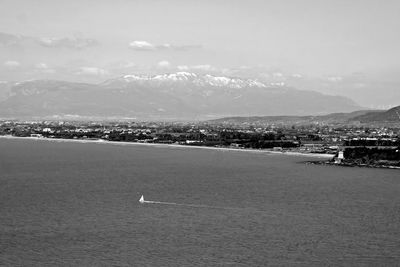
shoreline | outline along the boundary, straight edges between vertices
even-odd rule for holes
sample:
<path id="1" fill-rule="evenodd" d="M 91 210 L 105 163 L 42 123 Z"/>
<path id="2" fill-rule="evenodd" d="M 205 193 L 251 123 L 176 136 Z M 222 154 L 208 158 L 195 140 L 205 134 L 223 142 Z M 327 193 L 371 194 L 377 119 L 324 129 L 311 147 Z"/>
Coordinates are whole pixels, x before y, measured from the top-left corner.
<path id="1" fill-rule="evenodd" d="M 400 169 L 400 167 L 396 166 L 388 165 L 383 165 L 365 164 L 360 164 L 342 163 L 335 163 L 324 161 L 308 161 L 307 164 L 320 165 L 334 166 L 341 167 L 353 167 L 366 168 L 385 169 Z"/>
<path id="2" fill-rule="evenodd" d="M 215 147 L 199 146 L 195 146 L 175 144 L 147 143 L 132 142 L 116 141 L 108 141 L 100 139 L 70 139 L 48 138 L 26 137 L 19 137 L 8 135 L 2 135 L 0 138 L 5 139 L 19 139 L 39 141 L 60 142 L 90 143 L 97 144 L 123 145 L 144 146 L 148 146 L 166 148 L 190 148 L 203 149 L 223 151 L 244 152 L 251 153 L 258 153 L 275 154 L 293 156 L 301 156 L 306 157 L 321 158 L 330 159 L 335 156 L 331 154 L 308 153 L 294 152 L 289 151 L 287 152 L 275 151 L 259 149 L 241 149 L 225 147 Z"/>

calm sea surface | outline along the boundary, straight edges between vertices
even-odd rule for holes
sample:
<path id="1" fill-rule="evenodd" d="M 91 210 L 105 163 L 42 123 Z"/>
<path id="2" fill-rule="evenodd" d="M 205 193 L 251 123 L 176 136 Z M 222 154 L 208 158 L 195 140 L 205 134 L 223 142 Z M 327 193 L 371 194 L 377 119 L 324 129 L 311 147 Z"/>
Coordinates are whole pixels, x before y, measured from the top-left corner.
<path id="1" fill-rule="evenodd" d="M 212 150 L 90 143 L 56 142 L 33 140 L 0 139 L 0 265 L 11 266 L 264 266 L 398 266 L 400 259 L 400 171 L 394 170 L 308 165 L 299 162 L 310 158 L 270 154 Z M 179 205 L 142 204 L 137 201 L 143 193 L 147 200 L 210 206 L 198 207 Z"/>

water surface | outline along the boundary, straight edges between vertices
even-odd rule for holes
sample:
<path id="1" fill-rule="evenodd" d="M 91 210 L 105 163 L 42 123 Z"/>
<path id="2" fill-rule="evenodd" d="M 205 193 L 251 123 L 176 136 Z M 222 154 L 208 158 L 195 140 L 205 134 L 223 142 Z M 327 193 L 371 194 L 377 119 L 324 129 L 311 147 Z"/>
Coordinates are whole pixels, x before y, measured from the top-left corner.
<path id="1" fill-rule="evenodd" d="M 0 139 L 0 265 L 51 266 L 58 265 L 105 266 L 284 266 L 359 265 L 363 266 L 396 265 L 400 259 L 400 172 L 396 170 L 309 165 L 298 163 L 310 158 L 249 152 L 142 146 L 127 146 L 93 143 L 53 142 L 37 140 Z M 141 205 L 138 200 L 142 194 L 149 200 L 208 206 L 200 207 L 149 204 Z"/>

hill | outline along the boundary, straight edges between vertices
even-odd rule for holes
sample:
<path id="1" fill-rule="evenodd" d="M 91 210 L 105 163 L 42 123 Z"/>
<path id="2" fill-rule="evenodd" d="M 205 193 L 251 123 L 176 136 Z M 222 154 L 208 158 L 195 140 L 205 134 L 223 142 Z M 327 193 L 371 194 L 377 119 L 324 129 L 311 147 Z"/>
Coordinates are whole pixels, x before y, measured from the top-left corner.
<path id="1" fill-rule="evenodd" d="M 377 111 L 363 110 L 347 113 L 333 113 L 325 115 L 315 116 L 259 116 L 237 117 L 228 117 L 212 120 L 210 120 L 211 123 L 224 124 L 249 124 L 260 125 L 269 124 L 292 125 L 304 125 L 316 123 L 323 124 L 345 124 L 350 122 L 354 122 L 354 118 L 369 113 L 373 113 Z"/>
<path id="2" fill-rule="evenodd" d="M 376 112 L 371 112 L 355 117 L 354 120 L 357 120 L 363 123 L 382 122 L 391 122 L 396 123 L 396 122 L 400 123 L 400 106 L 397 106 L 386 111 Z"/>
<path id="3" fill-rule="evenodd" d="M 348 113 L 335 113 L 318 116 L 258 116 L 236 117 L 226 117 L 208 121 L 211 123 L 224 124 L 245 124 L 264 125 L 269 124 L 292 125 L 306 125 L 318 123 L 319 124 L 357 124 L 382 125 L 387 125 L 400 124 L 400 106 L 397 106 L 386 111 L 382 110 L 361 110 Z"/>

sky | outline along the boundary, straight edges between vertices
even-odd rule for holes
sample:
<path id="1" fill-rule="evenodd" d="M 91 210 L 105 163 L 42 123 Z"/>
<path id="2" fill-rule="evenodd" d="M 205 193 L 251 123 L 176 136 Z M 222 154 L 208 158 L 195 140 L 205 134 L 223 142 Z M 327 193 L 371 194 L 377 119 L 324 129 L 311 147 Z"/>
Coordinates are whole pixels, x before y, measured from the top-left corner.
<path id="1" fill-rule="evenodd" d="M 391 80 L 400 72 L 400 0 L 254 0 L 92 0 L 0 0 L 0 80 L 40 79 L 44 78 L 96 82 L 129 73 L 148 74 L 181 70 L 211 72 L 229 75 L 270 76 L 274 73 L 328 78 L 349 76 L 355 73 L 392 73 Z"/>

